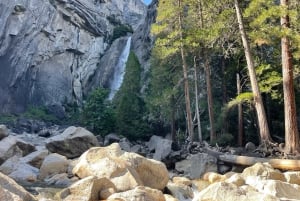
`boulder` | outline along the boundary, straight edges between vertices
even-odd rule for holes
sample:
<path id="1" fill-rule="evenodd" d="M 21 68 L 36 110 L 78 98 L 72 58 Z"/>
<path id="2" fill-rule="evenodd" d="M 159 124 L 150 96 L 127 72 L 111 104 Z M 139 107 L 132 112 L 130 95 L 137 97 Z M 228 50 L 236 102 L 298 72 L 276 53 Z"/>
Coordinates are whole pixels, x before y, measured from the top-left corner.
<path id="1" fill-rule="evenodd" d="M 246 151 L 249 151 L 250 152 L 255 150 L 256 148 L 255 144 L 251 142 L 247 142 L 249 143 L 246 143 L 245 147 Z"/>
<path id="2" fill-rule="evenodd" d="M 51 152 L 53 153 L 57 153 L 61 155 L 65 156 L 68 158 L 75 158 L 80 156 L 80 155 L 91 147 L 98 146 L 98 141 L 96 137 L 90 132 L 84 128 L 71 126 L 66 129 L 62 134 L 49 138 L 46 144 L 47 149 Z"/>
<path id="3" fill-rule="evenodd" d="M 0 125 L 0 140 L 1 140 L 9 135 L 7 127 L 4 125 Z"/>
<path id="4" fill-rule="evenodd" d="M 99 147 L 91 148 L 80 157 L 72 172 L 80 178 L 84 178 L 90 176 L 96 176 L 100 178 L 105 177 L 110 179 L 116 186 L 118 191 L 125 191 L 133 188 L 139 185 L 143 185 L 142 181 L 139 178 L 136 171 L 124 160 L 121 156 L 123 152 L 118 144 L 114 143 L 107 147 Z"/>
<path id="5" fill-rule="evenodd" d="M 273 168 L 270 164 L 266 163 L 257 163 L 245 169 L 244 170 L 241 175 L 245 180 L 250 176 L 261 176 L 265 178 L 266 179 L 278 180 L 282 181 L 286 181 L 285 176 L 280 171 Z"/>
<path id="6" fill-rule="evenodd" d="M 118 143 L 121 139 L 118 135 L 114 133 L 109 133 L 111 134 L 106 135 L 104 139 L 104 146 L 107 146 L 113 143 Z"/>
<path id="7" fill-rule="evenodd" d="M 225 182 L 235 184 L 237 186 L 241 186 L 245 185 L 245 180 L 239 175 L 241 174 L 236 174 L 238 173 L 232 175 L 232 176 L 225 180 Z"/>
<path id="8" fill-rule="evenodd" d="M 206 172 L 203 176 L 203 180 L 207 181 L 211 183 L 213 183 L 223 181 L 226 179 L 226 176 L 213 172 Z"/>
<path id="9" fill-rule="evenodd" d="M 23 201 L 23 199 L 17 195 L 3 188 L 0 188 L 0 200 L 5 201 Z"/>
<path id="10" fill-rule="evenodd" d="M 0 184 L 2 191 L 2 193 L 0 190 L 0 200 L 6 201 L 10 201 L 11 200 L 6 198 L 16 198 L 16 200 L 12 199 L 11 201 L 18 201 L 18 200 L 20 197 L 22 201 L 36 201 L 36 199 L 28 192 L 21 186 L 17 184 L 14 180 L 5 175 L 1 173 L 0 174 Z"/>
<path id="11" fill-rule="evenodd" d="M 291 171 L 289 172 L 285 172 L 284 175 L 287 182 L 292 184 L 296 184 L 300 185 L 300 172 L 298 171 Z"/>
<path id="12" fill-rule="evenodd" d="M 168 171 L 166 167 L 162 162 L 151 159 L 146 158 L 138 154 L 134 153 L 125 152 L 121 157 L 123 159 L 127 161 L 135 170 L 137 172 L 140 179 L 145 186 L 156 189 L 163 190 L 167 183 L 168 183 L 169 177 Z"/>
<path id="13" fill-rule="evenodd" d="M 165 198 L 162 192 L 158 190 L 149 188 L 150 187 L 139 186 L 131 190 L 114 194 L 108 197 L 107 201 L 113 201 L 117 200 L 128 201 L 165 201 Z"/>
<path id="14" fill-rule="evenodd" d="M 29 143 L 26 142 L 21 140 L 14 136 L 10 136 L 6 137 L 0 141 L 0 166 L 6 160 L 11 157 L 15 155 L 22 156 L 24 156 L 34 151 L 35 151 L 35 147 Z"/>
<path id="15" fill-rule="evenodd" d="M 27 163 L 33 166 L 33 167 L 40 168 L 42 164 L 43 161 L 48 154 L 49 156 L 49 151 L 45 149 L 40 149 L 42 150 L 38 150 L 33 152 L 22 158 L 20 159 L 22 160 L 26 163 Z"/>
<path id="16" fill-rule="evenodd" d="M 275 197 L 271 195 L 264 194 L 259 192 L 251 191 L 240 188 L 233 184 L 224 182 L 218 182 L 212 184 L 200 192 L 194 199 L 194 201 L 200 201 L 204 200 L 215 201 L 264 201 L 280 201 L 280 199 Z"/>
<path id="17" fill-rule="evenodd" d="M 184 160 L 180 161 L 175 164 L 175 169 L 179 172 L 183 173 L 184 176 L 193 179 L 201 178 L 201 176 L 205 173 L 210 171 L 213 172 L 217 172 L 216 158 L 209 155 L 205 153 L 197 153 L 199 154 L 190 155 Z"/>
<path id="18" fill-rule="evenodd" d="M 22 163 L 18 163 L 17 168 L 12 172 L 8 175 L 8 176 L 12 178 L 16 181 L 22 183 L 31 183 L 36 182 L 39 174 L 39 169 L 36 168 L 31 166 L 31 165 L 24 163 L 20 162 Z"/>
<path id="19" fill-rule="evenodd" d="M 168 194 L 164 194 L 165 200 L 166 201 L 180 201 L 176 198 L 175 198 L 172 196 Z"/>
<path id="20" fill-rule="evenodd" d="M 197 180 L 192 180 L 192 183 L 193 189 L 197 190 L 199 192 L 201 191 L 210 185 L 211 184 L 207 181 L 200 179 L 195 179 Z"/>
<path id="21" fill-rule="evenodd" d="M 149 143 L 148 141 L 147 145 L 150 151 L 154 151 L 155 149 L 155 152 L 153 156 L 153 159 L 158 160 L 160 161 L 164 159 L 171 153 L 172 147 L 172 141 L 168 139 L 165 139 L 159 136 L 155 136 L 155 135 L 151 137 Z"/>
<path id="22" fill-rule="evenodd" d="M 192 184 L 192 181 L 189 179 L 185 177 L 178 177 L 176 176 L 172 178 L 172 181 L 177 184 L 183 184 L 189 186 L 193 185 Z"/>
<path id="23" fill-rule="evenodd" d="M 119 142 L 119 144 L 122 150 L 129 152 L 131 151 L 131 145 L 130 141 L 126 138 L 122 138 Z"/>
<path id="24" fill-rule="evenodd" d="M 46 184 L 50 186 L 61 187 L 67 187 L 74 183 L 74 182 L 78 181 L 78 178 L 76 177 L 69 178 L 67 173 L 60 173 L 62 174 L 57 174 L 51 177 L 52 178 L 45 179 L 45 182 L 48 183 Z"/>
<path id="25" fill-rule="evenodd" d="M 90 176 L 78 181 L 66 189 L 63 190 L 60 194 L 61 199 L 64 201 L 73 201 L 77 200 L 84 201 L 93 201 L 106 199 L 111 195 L 116 192 L 116 188 L 112 182 L 109 179 L 105 178 L 99 178 L 92 176 Z"/>
<path id="26" fill-rule="evenodd" d="M 168 172 L 164 164 L 160 162 L 153 160 L 145 158 L 137 154 L 133 153 L 129 153 L 121 150 L 119 144 L 114 143 L 107 147 L 98 147 L 92 148 L 87 151 L 80 157 L 78 162 L 75 166 L 73 170 L 73 174 L 81 178 L 89 176 L 105 177 L 110 179 L 116 186 L 118 191 L 123 191 L 135 188 L 136 186 L 143 185 L 158 189 L 163 189 L 166 185 L 168 181 Z"/>
<path id="27" fill-rule="evenodd" d="M 300 186 L 296 184 L 292 184 L 278 180 L 266 180 L 265 177 L 259 176 L 249 176 L 246 180 L 246 184 L 247 184 L 251 186 L 261 193 L 271 195 L 278 198 L 283 199 L 296 199 L 296 200 L 300 198 Z"/>
<path id="28" fill-rule="evenodd" d="M 166 187 L 173 197 L 177 198 L 179 200 L 189 199 L 193 199 L 194 195 L 192 188 L 186 185 L 177 183 L 169 182 L 168 181 L 167 187 Z"/>
<path id="29" fill-rule="evenodd" d="M 48 155 L 44 160 L 41 166 L 40 170 L 39 179 L 43 180 L 43 179 L 51 177 L 56 174 L 65 173 L 66 173 L 68 168 L 69 162 L 66 157 L 55 153 Z"/>

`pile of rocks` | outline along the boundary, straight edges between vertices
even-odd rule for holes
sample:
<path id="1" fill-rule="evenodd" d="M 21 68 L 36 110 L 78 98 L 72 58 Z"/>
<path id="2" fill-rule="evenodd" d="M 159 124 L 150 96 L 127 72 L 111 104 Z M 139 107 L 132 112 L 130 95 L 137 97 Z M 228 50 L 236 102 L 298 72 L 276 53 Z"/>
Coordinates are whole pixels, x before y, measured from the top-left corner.
<path id="1" fill-rule="evenodd" d="M 240 173 L 229 172 L 223 175 L 216 173 L 217 167 L 215 159 L 204 153 L 190 154 L 185 159 L 175 163 L 176 174 L 168 172 L 166 165 L 158 160 L 167 160 L 171 157 L 176 156 L 171 142 L 155 135 L 145 144 L 146 148 L 140 145 L 134 145 L 125 139 L 120 139 L 113 135 L 109 136 L 100 143 L 108 146 L 100 147 L 96 137 L 91 133 L 83 128 L 77 127 L 70 127 L 48 139 L 42 138 L 38 140 L 39 144 L 27 142 L 9 132 L 5 126 L 0 125 L 0 183 L 0 200 L 11 201 L 97 201 L 101 200 L 114 201 L 198 201 L 206 200 L 215 201 L 231 200 L 248 201 L 256 200 L 271 201 L 288 200 L 292 201 L 300 200 L 300 172 L 281 172 L 273 168 L 268 164 L 259 163 L 245 169 Z M 41 182 L 61 188 L 58 192 L 46 194 L 41 190 L 39 195 L 34 196 L 27 192 L 21 185 L 31 185 L 37 182 Z M 157 160 L 147 158 L 134 152 L 144 152 L 147 148 L 147 153 Z M 51 189 L 44 189 L 45 192 Z M 119 142 L 109 144 L 114 141 Z M 42 139 L 46 140 L 41 143 Z"/>

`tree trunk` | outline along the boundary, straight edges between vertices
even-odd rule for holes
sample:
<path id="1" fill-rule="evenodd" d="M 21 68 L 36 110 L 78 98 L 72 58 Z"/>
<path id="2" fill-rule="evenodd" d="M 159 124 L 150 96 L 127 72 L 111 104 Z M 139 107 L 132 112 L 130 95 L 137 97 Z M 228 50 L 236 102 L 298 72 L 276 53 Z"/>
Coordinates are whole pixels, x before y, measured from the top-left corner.
<path id="1" fill-rule="evenodd" d="M 176 142 L 174 141 L 176 141 L 176 136 L 175 121 L 175 108 L 174 101 L 175 103 L 174 96 L 172 96 L 171 101 L 172 104 L 171 105 L 173 106 L 171 110 L 172 110 L 171 113 L 171 127 L 170 125 L 171 129 L 171 135 L 172 141 Z"/>
<path id="2" fill-rule="evenodd" d="M 238 144 L 239 146 L 243 146 L 243 136 L 244 138 L 243 129 L 243 114 L 242 105 L 240 102 L 238 105 Z M 237 95 L 240 95 L 241 91 L 241 87 L 240 78 L 239 74 L 237 74 Z"/>
<path id="3" fill-rule="evenodd" d="M 251 87 L 253 92 L 254 104 L 256 111 L 259 128 L 259 130 L 261 141 L 271 142 L 272 140 L 270 135 L 269 130 L 268 124 L 264 107 L 257 80 L 255 71 L 254 64 L 250 50 L 250 47 L 248 43 L 242 19 L 242 15 L 238 4 L 238 0 L 235 0 L 235 6 L 239 27 L 241 36 L 244 48 L 245 55 L 251 84 Z"/>
<path id="4" fill-rule="evenodd" d="M 216 140 L 216 136 L 214 124 L 214 120 L 213 105 L 212 89 L 211 85 L 210 70 L 210 66 L 209 61 L 207 57 L 206 52 L 204 54 L 205 61 L 204 62 L 205 69 L 205 73 L 207 89 L 207 93 L 208 109 L 209 114 L 210 128 L 210 141 L 211 143 Z"/>
<path id="5" fill-rule="evenodd" d="M 199 106 L 198 91 L 198 77 L 197 72 L 196 57 L 194 57 L 194 77 L 195 93 L 195 106 L 197 122 L 198 134 L 199 143 L 200 141 L 201 143 L 203 139 L 202 134 L 201 123 L 199 110 Z"/>
<path id="6" fill-rule="evenodd" d="M 294 153 L 299 151 L 299 137 L 297 123 L 296 112 L 295 95 L 294 90 L 293 75 L 293 71 L 292 56 L 289 45 L 289 37 L 285 36 L 281 38 L 282 58 L 282 67 L 283 81 L 284 103 L 285 125 L 285 151 L 288 153 Z M 289 22 L 289 18 L 288 14 L 281 17 L 281 25 L 283 29 L 288 29 L 290 25 Z M 288 8 L 288 0 L 281 0 L 281 7 Z"/>
<path id="7" fill-rule="evenodd" d="M 227 103 L 227 90 L 226 83 L 227 79 L 226 81 L 225 65 L 225 58 L 223 57 L 221 57 L 222 74 L 222 101 L 223 105 L 226 105 Z M 228 126 L 229 128 L 228 120 L 229 119 L 225 118 L 223 123 L 222 126 L 222 133 L 228 133 Z"/>
<path id="8" fill-rule="evenodd" d="M 192 118 L 190 102 L 189 85 L 187 70 L 187 64 L 186 60 L 185 51 L 183 43 L 182 24 L 182 15 L 181 11 L 180 11 L 178 19 L 179 25 L 180 44 L 180 48 L 182 63 L 184 79 L 184 87 L 186 108 L 187 122 L 187 128 L 189 137 L 192 142 L 194 138 L 194 133 L 192 123 Z M 180 9 L 182 9 L 181 0 L 178 0 L 178 5 Z"/>

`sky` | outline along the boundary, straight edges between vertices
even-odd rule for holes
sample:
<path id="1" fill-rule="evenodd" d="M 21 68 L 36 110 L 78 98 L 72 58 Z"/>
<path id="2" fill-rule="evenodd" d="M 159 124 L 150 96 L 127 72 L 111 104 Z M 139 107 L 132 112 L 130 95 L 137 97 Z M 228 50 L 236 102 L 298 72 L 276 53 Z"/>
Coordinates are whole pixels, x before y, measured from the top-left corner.
<path id="1" fill-rule="evenodd" d="M 144 2 L 147 6 L 148 5 L 150 4 L 152 0 L 144 0 Z"/>

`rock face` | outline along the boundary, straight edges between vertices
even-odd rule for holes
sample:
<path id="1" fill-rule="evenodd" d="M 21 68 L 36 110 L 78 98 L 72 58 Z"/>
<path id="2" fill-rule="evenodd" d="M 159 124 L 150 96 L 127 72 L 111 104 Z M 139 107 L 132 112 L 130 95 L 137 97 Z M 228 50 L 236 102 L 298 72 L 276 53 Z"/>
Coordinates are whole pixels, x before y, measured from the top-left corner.
<path id="1" fill-rule="evenodd" d="M 65 156 L 68 158 L 72 158 L 79 157 L 80 155 L 91 147 L 100 145 L 98 143 L 98 142 L 97 138 L 90 132 L 84 128 L 71 126 L 72 127 L 69 127 L 61 134 L 48 139 L 48 141 L 46 144 L 47 149 L 51 152 L 60 154 Z"/>
<path id="2" fill-rule="evenodd" d="M 113 73 L 113 69 L 126 42 L 127 37 L 114 40 L 114 29 L 123 25 L 129 25 L 134 31 L 140 31 L 143 23 L 146 28 L 145 18 L 147 9 L 141 0 L 120 0 L 116 1 L 102 0 L 30 0 L 18 1 L 2 0 L 0 4 L 0 70 L 0 112 L 23 112 L 28 105 L 40 106 L 44 105 L 59 117 L 64 117 L 64 103 L 76 103 L 80 105 L 83 97 L 93 88 L 100 85 L 108 87 Z M 134 49 L 142 48 L 148 35 L 143 38 L 135 37 L 132 43 L 137 45 Z"/>

